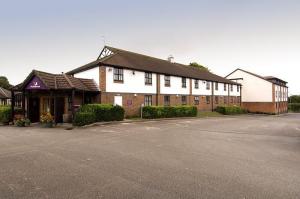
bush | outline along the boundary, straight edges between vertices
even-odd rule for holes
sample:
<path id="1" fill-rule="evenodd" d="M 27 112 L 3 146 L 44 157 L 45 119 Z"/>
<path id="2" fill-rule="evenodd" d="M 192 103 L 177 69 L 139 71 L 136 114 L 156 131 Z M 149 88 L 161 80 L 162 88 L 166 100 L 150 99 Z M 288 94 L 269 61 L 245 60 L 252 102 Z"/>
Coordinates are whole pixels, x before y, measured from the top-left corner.
<path id="1" fill-rule="evenodd" d="M 11 107 L 9 106 L 0 106 L 0 123 L 4 124 L 8 124 L 11 120 L 12 119 L 11 116 Z"/>
<path id="2" fill-rule="evenodd" d="M 143 107 L 143 118 L 151 119 L 158 118 L 162 118 L 181 117 L 196 117 L 197 115 L 197 108 L 194 106 L 165 106 L 167 107 L 161 106 L 145 106 L 147 107 Z"/>
<path id="3" fill-rule="evenodd" d="M 110 104 L 88 104 L 80 107 L 78 111 L 75 115 L 74 121 L 77 120 L 74 123 L 75 126 L 82 126 L 88 124 L 95 123 L 93 122 L 113 121 L 122 121 L 124 118 L 125 110 L 120 106 L 114 106 Z M 90 117 L 85 121 L 85 119 L 81 117 L 85 114 L 82 113 L 86 113 L 90 114 L 86 117 Z M 83 122 L 79 122 L 82 118 Z M 77 118 L 77 119 L 76 119 L 77 113 L 78 115 L 79 114 Z"/>
<path id="4" fill-rule="evenodd" d="M 15 123 L 16 126 L 21 127 L 30 126 L 31 122 L 28 118 L 23 118 L 16 120 Z"/>
<path id="5" fill-rule="evenodd" d="M 289 97 L 289 102 L 292 103 L 300 103 L 300 95 L 294 95 Z"/>
<path id="6" fill-rule="evenodd" d="M 77 112 L 75 115 L 73 122 L 74 125 L 77 126 L 82 126 L 94 123 L 95 121 L 96 123 L 96 118 L 94 113 L 90 112 Z"/>
<path id="7" fill-rule="evenodd" d="M 216 112 L 218 112 L 225 115 L 229 115 L 242 114 L 247 112 L 246 110 L 241 108 L 242 107 L 236 106 L 219 106 L 216 108 Z"/>
<path id="8" fill-rule="evenodd" d="M 289 107 L 289 111 L 296 112 L 300 112 L 300 103 L 291 103 L 287 106 Z"/>

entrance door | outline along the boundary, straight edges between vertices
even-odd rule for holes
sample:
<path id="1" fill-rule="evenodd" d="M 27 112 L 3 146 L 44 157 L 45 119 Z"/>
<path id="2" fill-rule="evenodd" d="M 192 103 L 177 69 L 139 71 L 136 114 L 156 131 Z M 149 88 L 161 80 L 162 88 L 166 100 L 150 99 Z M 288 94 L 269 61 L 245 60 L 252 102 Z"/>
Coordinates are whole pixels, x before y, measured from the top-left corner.
<path id="1" fill-rule="evenodd" d="M 114 96 L 114 105 L 118 105 L 121 106 L 123 105 L 122 100 L 122 96 Z"/>
<path id="2" fill-rule="evenodd" d="M 37 97 L 31 97 L 33 98 L 29 98 L 29 118 L 31 122 L 39 122 L 40 118 L 40 99 Z"/>
<path id="3" fill-rule="evenodd" d="M 56 100 L 56 115 L 55 122 L 58 123 L 62 123 L 63 121 L 63 117 L 64 111 L 65 101 L 64 97 L 57 97 Z"/>

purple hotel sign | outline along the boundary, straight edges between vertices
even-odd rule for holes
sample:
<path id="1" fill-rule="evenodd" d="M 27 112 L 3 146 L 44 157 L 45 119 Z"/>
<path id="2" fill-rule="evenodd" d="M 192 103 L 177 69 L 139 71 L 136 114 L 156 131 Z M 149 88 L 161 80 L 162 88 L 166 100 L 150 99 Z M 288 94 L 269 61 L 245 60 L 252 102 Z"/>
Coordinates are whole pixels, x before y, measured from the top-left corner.
<path id="1" fill-rule="evenodd" d="M 47 88 L 38 77 L 35 76 L 27 85 L 26 88 L 28 90 L 42 90 L 47 89 Z"/>

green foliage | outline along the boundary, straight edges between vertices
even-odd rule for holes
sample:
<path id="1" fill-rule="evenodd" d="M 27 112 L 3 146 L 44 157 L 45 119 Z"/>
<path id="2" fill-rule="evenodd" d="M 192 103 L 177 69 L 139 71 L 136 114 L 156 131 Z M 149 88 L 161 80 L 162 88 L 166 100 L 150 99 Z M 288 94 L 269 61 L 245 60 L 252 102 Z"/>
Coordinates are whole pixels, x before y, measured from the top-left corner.
<path id="1" fill-rule="evenodd" d="M 120 106 L 114 106 L 110 104 L 88 104 L 80 107 L 79 111 L 75 114 L 74 123 L 75 126 L 81 126 L 89 124 L 96 122 L 111 121 L 120 121 L 124 119 L 125 110 Z M 81 116 L 85 115 L 82 113 L 87 113 L 90 115 L 87 115 L 88 119 L 85 119 Z M 82 122 L 79 120 L 83 120 Z"/>
<path id="2" fill-rule="evenodd" d="M 292 103 L 300 103 L 300 95 L 294 95 L 289 97 L 289 102 Z"/>
<path id="3" fill-rule="evenodd" d="M 75 115 L 73 122 L 74 125 L 77 126 L 82 126 L 94 123 L 95 121 L 96 123 L 96 118 L 94 113 L 90 112 L 77 112 Z"/>
<path id="4" fill-rule="evenodd" d="M 0 87 L 7 89 L 10 89 L 11 85 L 9 83 L 8 79 L 4 76 L 0 76 Z"/>
<path id="5" fill-rule="evenodd" d="M 230 115 L 241 114 L 248 112 L 247 111 L 238 106 L 219 106 L 216 108 L 216 112 L 226 115 Z"/>
<path id="6" fill-rule="evenodd" d="M 23 118 L 16 120 L 15 123 L 16 126 L 21 127 L 30 126 L 31 122 L 28 118 Z"/>
<path id="7" fill-rule="evenodd" d="M 189 65 L 199 69 L 201 70 L 210 71 L 208 68 L 209 67 L 206 67 L 197 63 L 198 62 L 191 62 Z"/>
<path id="8" fill-rule="evenodd" d="M 300 103 L 291 103 L 288 105 L 289 111 L 296 112 L 300 113 Z"/>
<path id="9" fill-rule="evenodd" d="M 147 107 L 143 107 L 143 118 L 151 119 L 158 118 L 163 118 L 182 117 L 196 117 L 197 115 L 197 108 L 194 106 L 145 106 Z"/>
<path id="10" fill-rule="evenodd" d="M 9 106 L 0 106 L 0 123 L 4 124 L 8 124 L 11 120 L 11 107 Z"/>

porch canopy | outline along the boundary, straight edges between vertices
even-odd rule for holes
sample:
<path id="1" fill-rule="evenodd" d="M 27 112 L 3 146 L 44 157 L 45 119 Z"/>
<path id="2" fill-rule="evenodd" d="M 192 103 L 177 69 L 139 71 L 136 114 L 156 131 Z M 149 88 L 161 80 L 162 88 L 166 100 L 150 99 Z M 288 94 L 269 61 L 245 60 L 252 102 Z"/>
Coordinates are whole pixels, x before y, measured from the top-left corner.
<path id="1" fill-rule="evenodd" d="M 25 117 L 25 112 L 27 112 L 27 118 L 31 110 L 29 110 L 29 98 L 35 94 L 47 95 L 51 97 L 54 101 L 54 117 L 57 117 L 56 101 L 58 96 L 66 95 L 70 96 L 69 101 L 72 113 L 73 116 L 74 112 L 74 106 L 75 94 L 82 96 L 82 103 L 84 103 L 85 95 L 96 95 L 100 92 L 99 87 L 93 79 L 76 78 L 71 75 L 63 74 L 53 74 L 41 71 L 33 70 L 22 83 L 17 85 L 11 89 L 11 93 L 12 101 L 11 105 L 12 109 L 12 118 L 14 118 L 15 96 L 15 92 L 22 92 L 22 109 Z M 28 108 L 25 111 L 25 105 Z"/>

